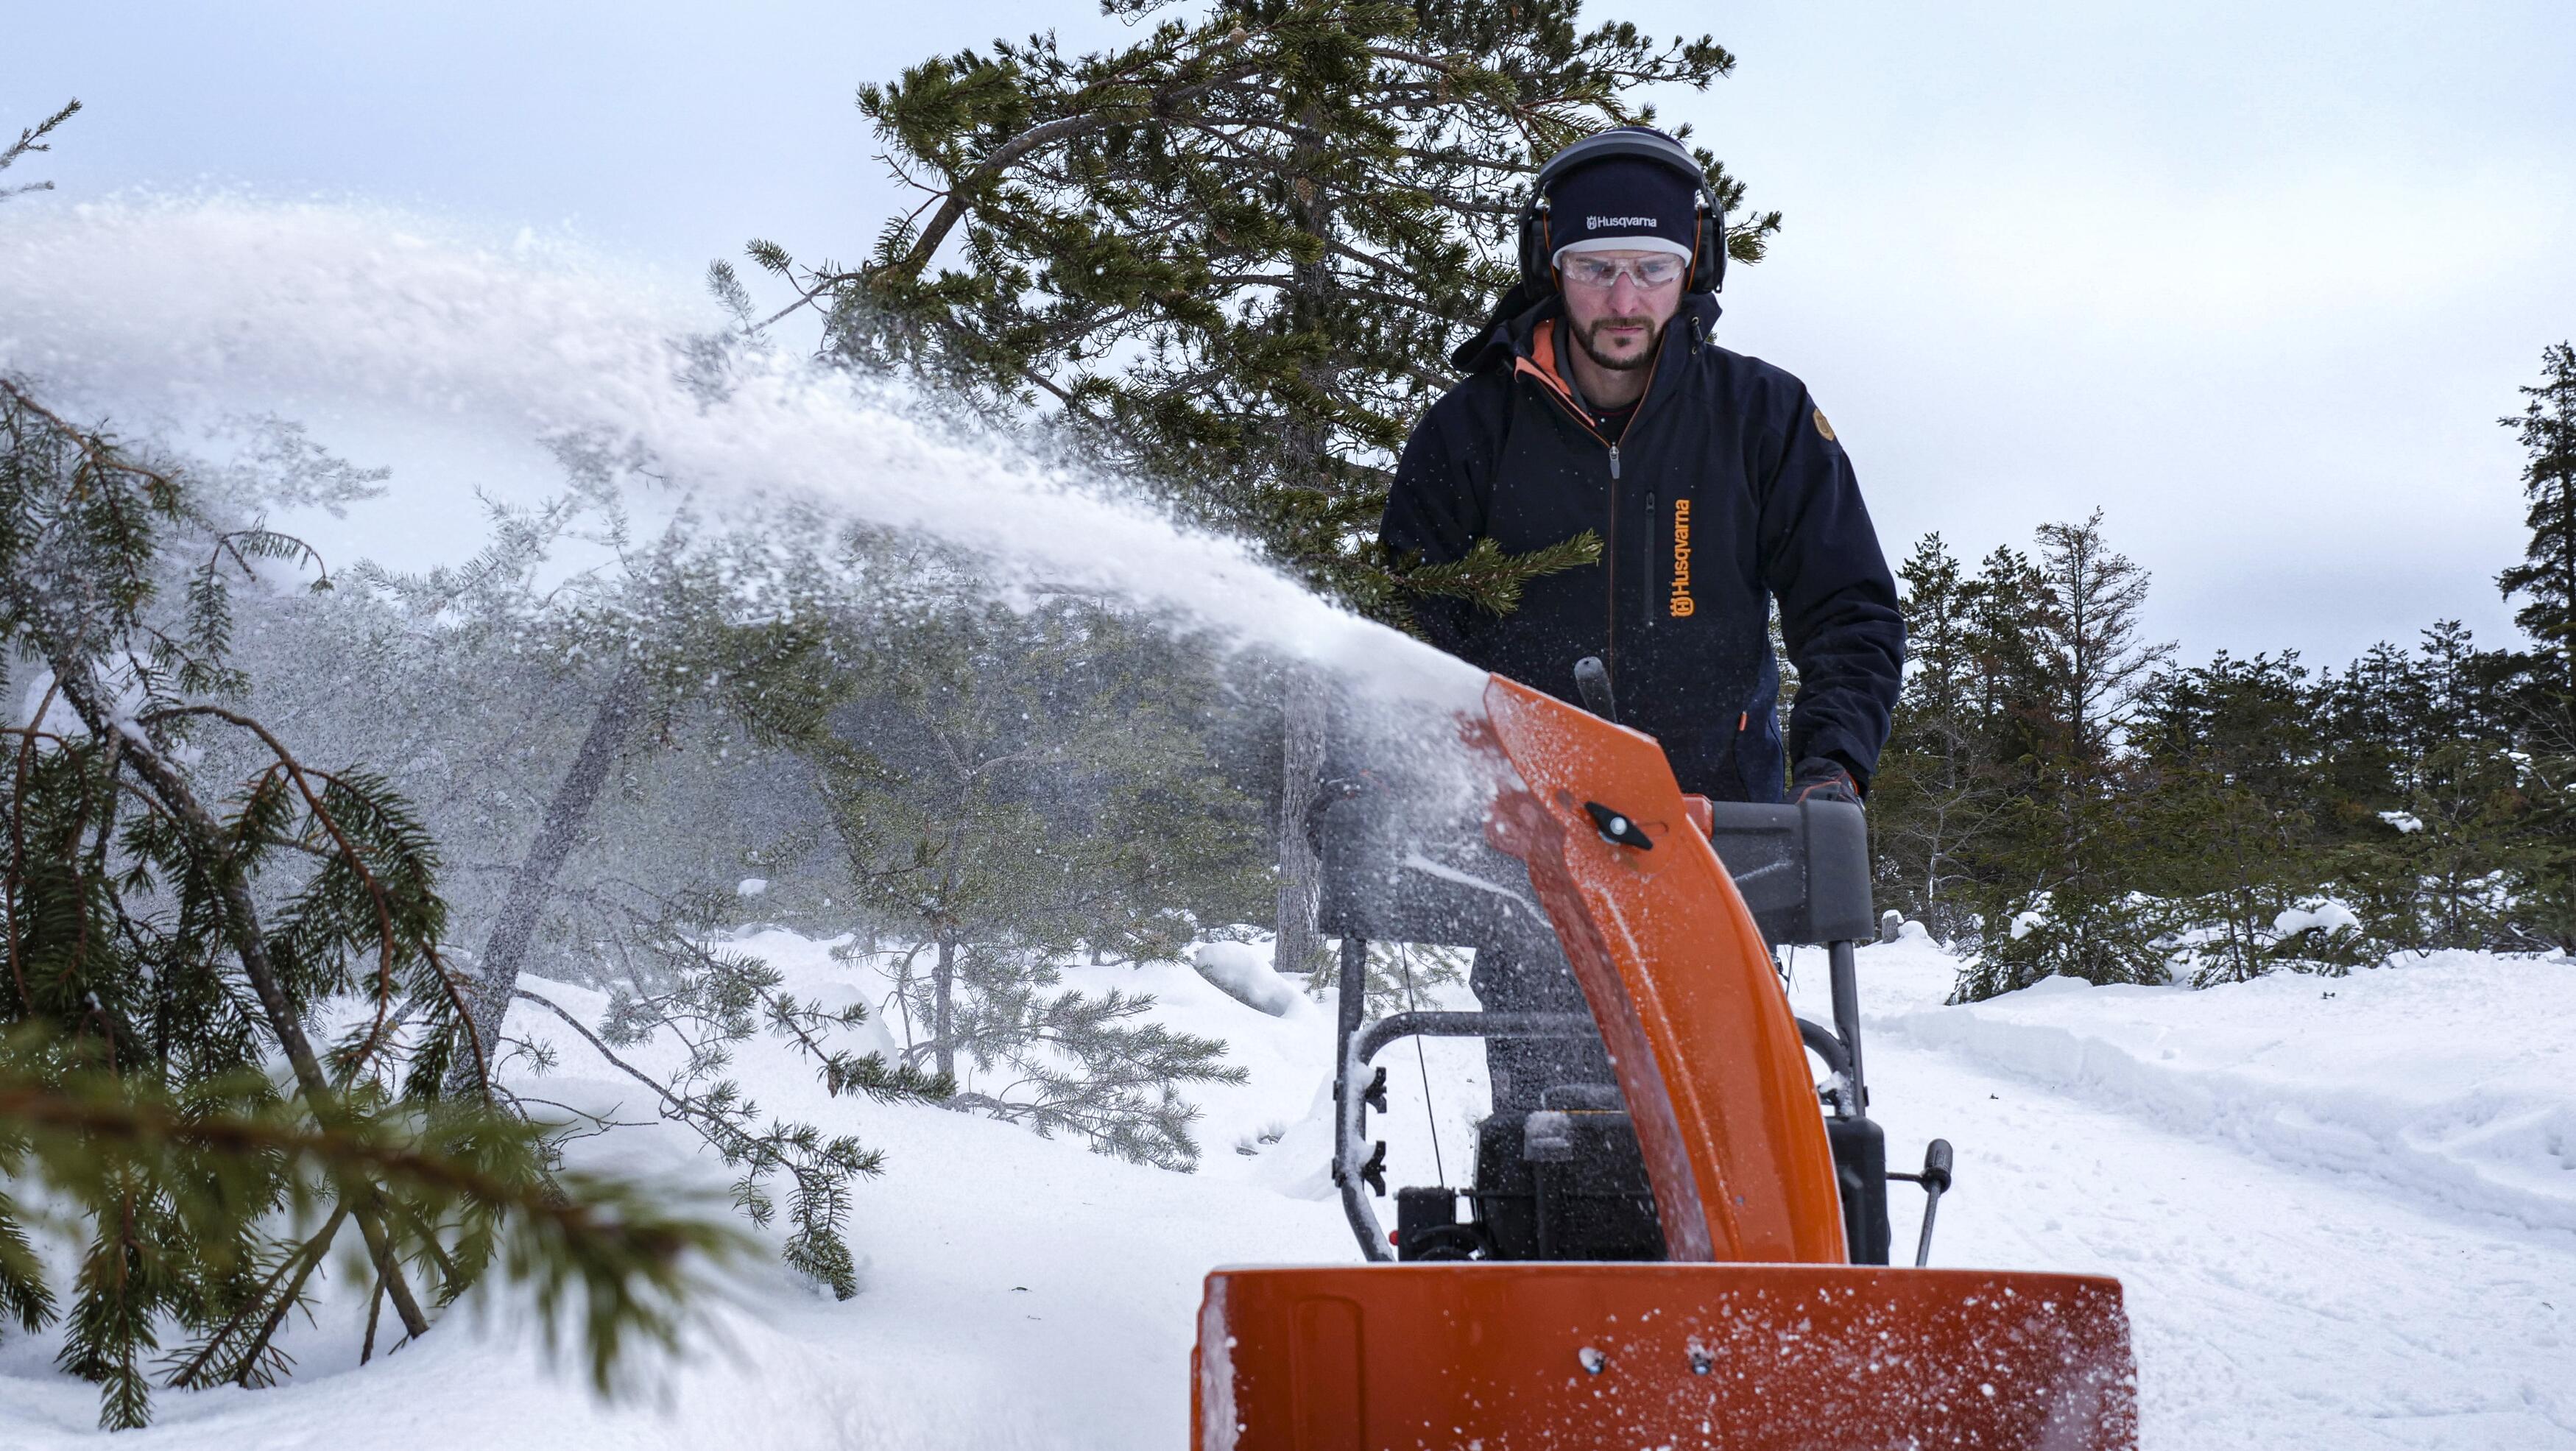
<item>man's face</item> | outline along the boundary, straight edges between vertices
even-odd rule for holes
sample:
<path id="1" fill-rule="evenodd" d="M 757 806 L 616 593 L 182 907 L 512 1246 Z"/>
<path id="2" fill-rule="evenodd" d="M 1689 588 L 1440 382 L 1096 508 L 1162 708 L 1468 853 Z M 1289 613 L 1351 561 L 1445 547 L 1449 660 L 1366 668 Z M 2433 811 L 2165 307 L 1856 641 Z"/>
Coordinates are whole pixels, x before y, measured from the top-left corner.
<path id="1" fill-rule="evenodd" d="M 1680 260 L 1667 254 L 1642 251 L 1609 251 L 1568 256 L 1560 272 L 1566 312 L 1574 340 L 1593 363 L 1607 370 L 1623 371 L 1648 365 L 1663 327 L 1677 312 L 1684 291 L 1680 275 L 1659 286 L 1643 286 L 1636 275 L 1638 265 L 1659 257 L 1667 264 Z M 1580 274 L 1601 272 L 1614 266 L 1618 272 L 1607 287 L 1586 281 Z"/>

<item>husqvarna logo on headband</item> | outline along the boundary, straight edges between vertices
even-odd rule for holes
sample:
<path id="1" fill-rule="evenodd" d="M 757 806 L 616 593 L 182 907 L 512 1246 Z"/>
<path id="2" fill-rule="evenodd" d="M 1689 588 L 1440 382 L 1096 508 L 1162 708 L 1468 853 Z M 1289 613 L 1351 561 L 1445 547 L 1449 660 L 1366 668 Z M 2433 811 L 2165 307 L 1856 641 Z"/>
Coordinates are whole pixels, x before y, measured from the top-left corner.
<path id="1" fill-rule="evenodd" d="M 1649 216 L 1612 216 L 1590 215 L 1586 218 L 1587 230 L 1597 231 L 1610 228 L 1640 228 L 1653 229 L 1659 225 L 1657 218 Z"/>

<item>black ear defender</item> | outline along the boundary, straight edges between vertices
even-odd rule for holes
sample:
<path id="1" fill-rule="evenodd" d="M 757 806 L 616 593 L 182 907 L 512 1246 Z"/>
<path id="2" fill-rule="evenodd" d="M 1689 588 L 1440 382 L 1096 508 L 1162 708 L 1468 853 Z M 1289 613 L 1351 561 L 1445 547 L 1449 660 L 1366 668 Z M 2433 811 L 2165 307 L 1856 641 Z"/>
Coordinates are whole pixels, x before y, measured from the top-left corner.
<path id="1" fill-rule="evenodd" d="M 1578 166 L 1612 157 L 1635 157 L 1663 165 L 1688 178 L 1699 197 L 1692 265 L 1685 290 L 1692 293 L 1716 293 L 1722 289 L 1726 261 L 1723 208 L 1695 159 L 1679 141 L 1644 127 L 1621 127 L 1578 140 L 1545 163 L 1535 179 L 1518 223 L 1518 252 L 1521 275 L 1529 290 L 1543 294 L 1556 290 L 1550 237 L 1548 190 L 1555 180 Z"/>

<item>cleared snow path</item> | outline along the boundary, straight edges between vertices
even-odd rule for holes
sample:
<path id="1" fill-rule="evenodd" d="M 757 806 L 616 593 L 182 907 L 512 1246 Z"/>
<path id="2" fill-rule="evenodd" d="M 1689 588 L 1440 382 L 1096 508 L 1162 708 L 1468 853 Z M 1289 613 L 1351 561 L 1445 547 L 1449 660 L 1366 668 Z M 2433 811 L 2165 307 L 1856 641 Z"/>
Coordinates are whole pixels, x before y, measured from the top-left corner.
<path id="1" fill-rule="evenodd" d="M 1909 942 L 1861 954 L 1873 1111 L 1889 1130 L 1891 1167 L 1909 1167 L 1936 1133 L 1956 1145 L 1958 1185 L 1939 1215 L 1933 1261 L 2117 1274 L 2124 1281 L 2139 1355 L 2145 1445 L 2158 1451 L 2210 1448 L 2576 1448 L 2576 1211 L 2576 1170 L 2558 1161 L 2576 1145 L 2541 1128 L 2523 1140 L 2530 1151 L 2490 1166 L 2523 1194 L 2469 1192 L 2432 1149 L 2407 1145 L 2419 1126 L 2462 1117 L 2449 1101 L 2504 1105 L 2494 1115 L 2528 1130 L 2533 1113 L 2515 1044 L 2564 1062 L 2568 1038 L 2545 1030 L 2576 1006 L 2576 972 L 2561 964 L 2473 959 L 2331 980 L 2289 977 L 2214 993 L 2048 987 L 1968 1010 L 1935 1007 L 1955 965 L 1926 946 Z M 1900 1184 L 1893 1201 L 1900 1249 L 1910 1250 L 1921 1197 Z M 1804 959 L 1796 991 L 1802 1007 L 1822 1007 L 1821 959 Z M 2517 1012 L 2512 984 L 2542 987 L 2546 1013 Z M 2576 1091 L 2560 1076 L 2556 1124 Z M 2314 1026 L 2318 1042 L 2300 1053 L 2295 1040 Z M 2335 1014 L 2378 996 L 2405 999 Z M 2420 1117 L 2386 1110 L 2411 1099 Z"/>

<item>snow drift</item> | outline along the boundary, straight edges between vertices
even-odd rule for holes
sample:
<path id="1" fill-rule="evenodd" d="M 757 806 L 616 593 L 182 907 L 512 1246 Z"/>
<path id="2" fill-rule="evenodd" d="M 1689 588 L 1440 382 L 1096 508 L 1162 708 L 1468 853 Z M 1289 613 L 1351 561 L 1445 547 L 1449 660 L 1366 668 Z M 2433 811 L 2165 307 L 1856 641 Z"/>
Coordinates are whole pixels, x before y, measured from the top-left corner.
<path id="1" fill-rule="evenodd" d="M 1864 1019 L 1870 1034 L 1953 1051 L 2064 1094 L 2148 1118 L 2180 1134 L 2215 1138 L 2292 1167 L 2363 1176 L 2389 1194 L 2576 1237 L 2576 966 L 2557 960 L 2445 951 L 2337 978 L 2281 971 L 2253 981 L 2198 989 L 2090 985 L 2060 976 L 1983 1004 L 1938 1007 L 1950 984 L 1947 958 L 1889 963 L 1879 971 L 1884 994 Z"/>

